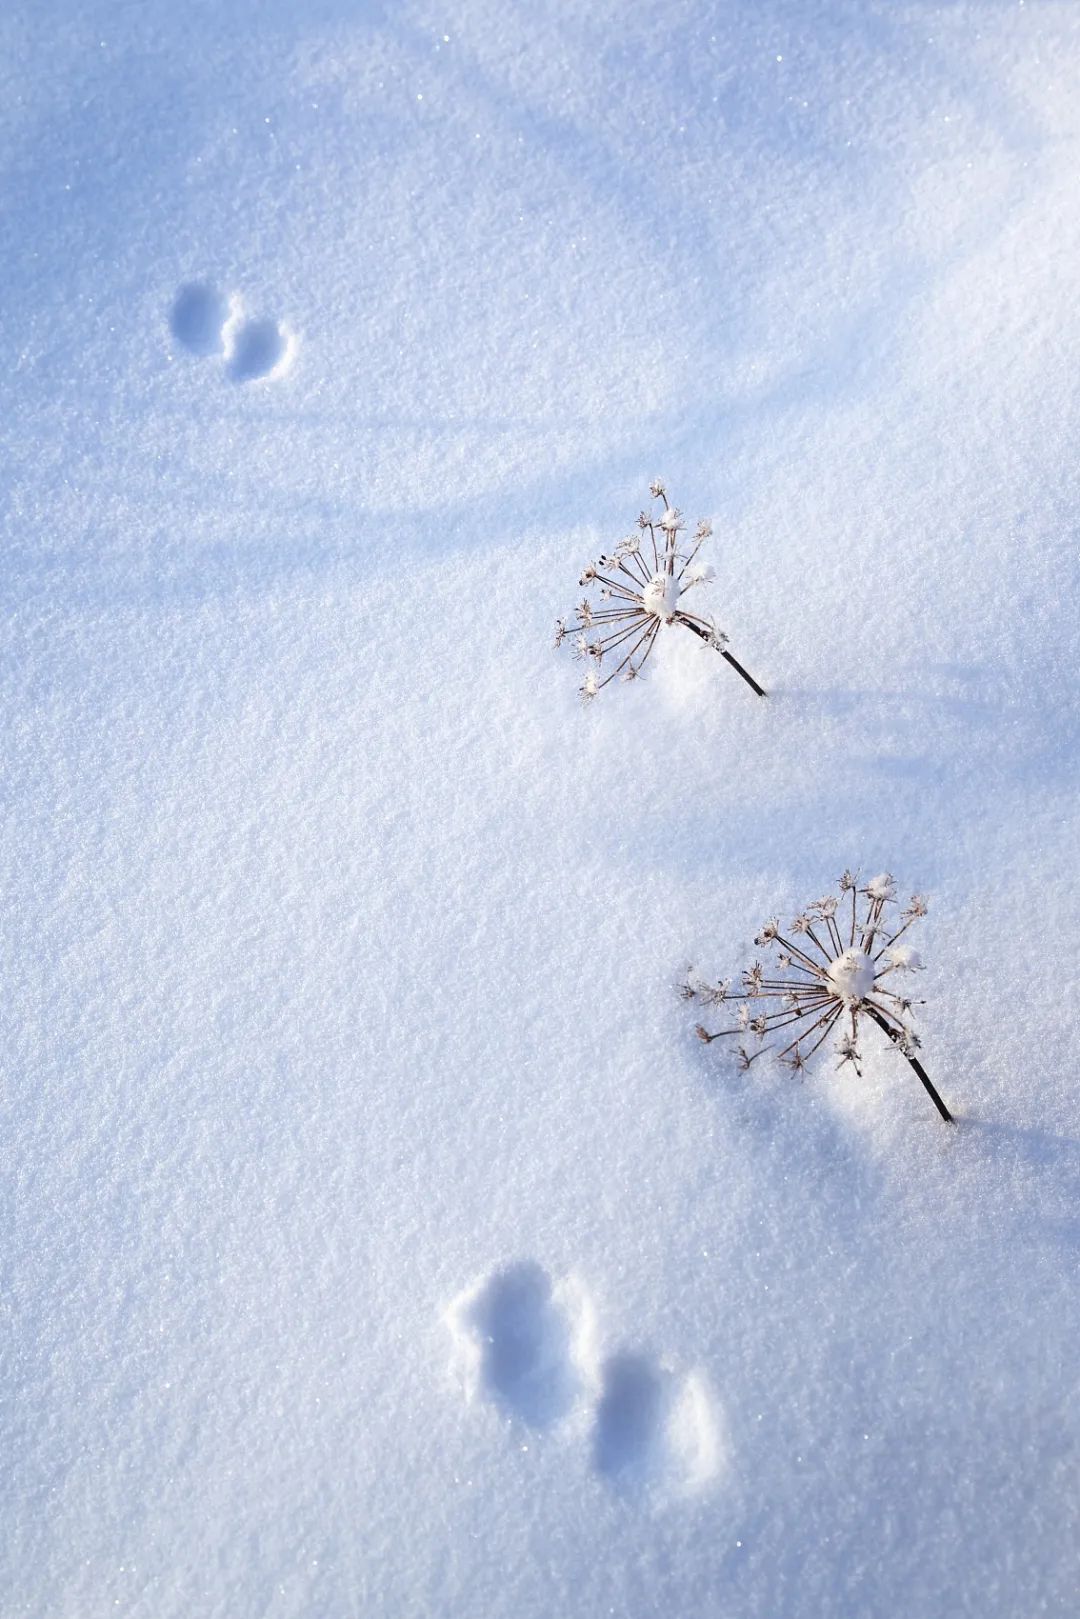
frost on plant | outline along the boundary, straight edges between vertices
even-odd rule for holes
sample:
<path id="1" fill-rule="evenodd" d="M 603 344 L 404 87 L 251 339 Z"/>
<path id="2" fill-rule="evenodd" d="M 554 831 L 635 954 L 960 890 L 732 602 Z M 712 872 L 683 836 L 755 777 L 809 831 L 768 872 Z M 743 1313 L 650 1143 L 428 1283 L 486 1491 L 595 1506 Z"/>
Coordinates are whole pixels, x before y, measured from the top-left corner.
<path id="1" fill-rule="evenodd" d="M 875 1024 L 906 1058 L 945 1121 L 952 1117 L 916 1056 L 920 1042 L 908 1023 L 915 1002 L 902 990 L 903 975 L 922 968 L 918 953 L 900 939 L 926 912 L 926 900 L 916 894 L 902 911 L 898 908 L 892 876 L 883 873 L 861 886 L 849 871 L 839 881 L 839 897 L 829 895 L 811 905 L 792 921 L 786 937 L 776 919 L 765 924 L 754 943 L 773 954 L 768 968 L 757 961 L 742 974 L 742 990 L 733 993 L 728 981 L 711 986 L 690 974 L 683 986 L 683 996 L 709 1008 L 732 1007 L 731 1024 L 710 1033 L 699 1023 L 696 1033 L 705 1043 L 726 1036 L 738 1037 L 741 1064 L 746 1068 L 767 1049 L 764 1037 L 781 1032 L 793 1035 L 776 1055 L 796 1072 L 801 1072 L 838 1024 L 840 1065 L 850 1062 L 861 1076 L 860 1019 Z"/>
<path id="2" fill-rule="evenodd" d="M 690 592 L 711 580 L 713 571 L 701 563 L 699 553 L 712 531 L 708 522 L 700 521 L 687 544 L 680 539 L 687 529 L 680 512 L 669 503 L 664 485 L 658 480 L 651 485 L 652 502 L 662 502 L 662 513 L 653 508 L 640 514 L 636 532 L 585 569 L 579 582 L 588 592 L 570 617 L 556 622 L 556 647 L 568 639 L 577 655 L 589 664 L 581 689 L 582 698 L 589 700 L 614 678 L 633 679 L 640 673 L 663 626 L 681 625 L 715 648 L 760 697 L 766 693 L 726 649 L 727 638 L 710 619 L 690 610 L 685 600 Z"/>

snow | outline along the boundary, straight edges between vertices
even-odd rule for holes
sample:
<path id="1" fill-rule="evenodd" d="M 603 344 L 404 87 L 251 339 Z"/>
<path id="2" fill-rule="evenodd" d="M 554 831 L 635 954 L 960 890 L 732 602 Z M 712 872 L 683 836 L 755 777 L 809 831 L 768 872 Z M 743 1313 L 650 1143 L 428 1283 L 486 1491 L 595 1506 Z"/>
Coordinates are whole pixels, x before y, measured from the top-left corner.
<path id="1" fill-rule="evenodd" d="M 872 959 L 862 951 L 851 949 L 844 952 L 828 964 L 825 975 L 836 994 L 846 1002 L 858 1002 L 871 992 L 875 978 L 875 968 Z"/>
<path id="2" fill-rule="evenodd" d="M 47 4 L 5 10 L 0 150 L 5 201 L 3 426 L 4 1014 L 0 1607 L 11 1616 L 351 1615 L 1028 1616 L 1072 1613 L 1077 1589 L 1078 1297 L 1077 697 L 1080 14 L 1072 4 L 596 0 L 587 7 L 352 3 Z M 932 898 L 918 931 L 920 1059 L 959 1122 L 943 1126 L 901 1052 L 867 1039 L 862 1078 L 824 1053 L 804 1082 L 699 1042 L 676 986 L 691 961 L 711 983 L 751 962 L 762 917 L 791 915 L 848 867 Z M 658 470 L 673 505 L 715 520 L 708 552 L 733 651 L 770 692 L 764 703 L 696 636 L 663 635 L 643 677 L 581 709 L 577 668 L 550 641 L 581 568 L 632 526 Z"/>
<path id="3" fill-rule="evenodd" d="M 680 589 L 677 579 L 663 571 L 652 575 L 643 593 L 642 600 L 645 609 L 664 623 L 671 624 L 678 609 Z"/>
<path id="4" fill-rule="evenodd" d="M 891 967 L 897 970 L 908 971 L 916 971 L 922 969 L 924 964 L 920 953 L 912 947 L 905 945 L 895 945 L 884 951 L 882 959 Z"/>

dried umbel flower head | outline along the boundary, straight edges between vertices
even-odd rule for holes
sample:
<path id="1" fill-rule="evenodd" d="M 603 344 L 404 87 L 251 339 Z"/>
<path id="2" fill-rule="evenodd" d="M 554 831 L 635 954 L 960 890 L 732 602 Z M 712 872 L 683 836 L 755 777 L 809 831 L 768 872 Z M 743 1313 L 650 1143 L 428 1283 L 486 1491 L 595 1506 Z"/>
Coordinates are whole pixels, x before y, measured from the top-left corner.
<path id="1" fill-rule="evenodd" d="M 700 564 L 699 553 L 712 531 L 708 522 L 700 521 L 687 545 L 679 539 L 686 527 L 680 512 L 669 504 L 665 486 L 658 480 L 651 485 L 653 508 L 640 514 L 636 532 L 584 570 L 579 584 L 598 594 L 595 604 L 587 594 L 570 617 L 556 622 L 556 647 L 569 637 L 576 653 L 590 664 L 581 688 L 581 696 L 588 701 L 614 678 L 633 679 L 640 673 L 663 626 L 682 625 L 719 652 L 759 697 L 766 693 L 726 648 L 727 637 L 708 619 L 692 612 L 683 604 L 688 592 L 712 579 L 712 570 Z"/>
<path id="2" fill-rule="evenodd" d="M 682 989 L 683 996 L 708 1006 L 731 1005 L 735 1014 L 731 1025 L 710 1033 L 698 1024 L 698 1037 L 706 1043 L 725 1036 L 738 1036 L 741 1065 L 747 1067 L 769 1047 L 764 1045 L 765 1036 L 782 1029 L 795 1035 L 776 1055 L 796 1072 L 801 1072 L 839 1022 L 842 1031 L 838 1049 L 841 1066 L 849 1061 L 861 1075 L 860 1018 L 874 1023 L 903 1054 L 925 1088 L 943 1120 L 953 1118 L 915 1055 L 920 1043 L 907 1021 L 915 1001 L 896 990 L 897 976 L 922 968 L 919 955 L 900 939 L 928 907 L 917 894 L 899 911 L 892 877 L 884 873 L 862 884 L 847 870 L 839 881 L 839 898 L 829 894 L 796 917 L 784 935 L 777 919 L 766 923 L 754 943 L 774 954 L 770 968 L 756 962 L 742 975 L 742 990 L 733 994 L 727 981 L 711 987 L 690 975 Z M 748 1049 L 748 1036 L 757 1039 L 757 1049 Z"/>

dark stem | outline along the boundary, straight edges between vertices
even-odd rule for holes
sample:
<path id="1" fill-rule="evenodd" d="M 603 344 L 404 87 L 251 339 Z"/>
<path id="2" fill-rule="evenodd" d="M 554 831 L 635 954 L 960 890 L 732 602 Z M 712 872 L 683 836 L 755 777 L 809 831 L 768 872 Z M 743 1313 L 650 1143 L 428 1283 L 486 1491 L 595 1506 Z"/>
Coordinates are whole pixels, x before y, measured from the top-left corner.
<path id="1" fill-rule="evenodd" d="M 763 698 L 767 695 L 765 691 L 729 652 L 721 648 L 721 654 L 729 664 L 753 690 L 756 694 Z M 711 644 L 713 639 L 710 634 L 695 623 L 687 615 L 681 614 L 678 620 L 689 628 L 704 641 Z"/>
<path id="2" fill-rule="evenodd" d="M 725 659 L 759 697 L 765 698 L 766 692 L 728 651 L 722 649 L 722 655 Z"/>
<path id="3" fill-rule="evenodd" d="M 905 1052 L 904 1054 L 932 1100 L 944 1122 L 954 1122 L 951 1114 L 917 1058 Z M 895 1045 L 900 1039 L 899 1033 L 891 1028 L 878 1011 L 864 1001 L 861 1008 L 886 1034 Z"/>

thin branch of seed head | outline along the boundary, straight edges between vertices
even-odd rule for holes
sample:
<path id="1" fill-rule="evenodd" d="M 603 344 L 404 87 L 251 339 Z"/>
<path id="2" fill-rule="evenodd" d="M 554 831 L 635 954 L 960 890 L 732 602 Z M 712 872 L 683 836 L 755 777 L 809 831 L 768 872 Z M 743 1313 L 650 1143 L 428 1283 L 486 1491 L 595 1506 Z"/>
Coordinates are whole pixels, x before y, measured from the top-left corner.
<path id="1" fill-rule="evenodd" d="M 766 1028 L 768 1032 L 804 1021 L 829 1005 L 836 1005 L 832 998 L 824 998 L 811 1006 L 788 1012 L 782 1015 L 777 1013 L 765 1014 L 765 1020 Z"/>
<path id="2" fill-rule="evenodd" d="M 781 1060 L 804 1039 L 814 1034 L 817 1029 L 825 1025 L 824 1032 L 819 1040 L 807 1055 L 812 1055 L 814 1051 L 827 1036 L 832 1025 L 840 1014 L 838 1009 L 833 1005 L 831 1010 L 825 1010 L 810 1029 L 801 1033 L 778 1054 L 778 1059 Z"/>
<path id="3" fill-rule="evenodd" d="M 900 1018 L 888 1008 L 881 1005 L 871 997 L 865 997 L 861 1005 L 869 1012 L 875 1010 L 903 1032 L 908 1033 Z"/>
<path id="4" fill-rule="evenodd" d="M 702 529 L 695 537 L 694 543 L 684 560 L 678 576 L 680 583 L 706 539 L 710 537 L 708 529 Z"/>
<path id="5" fill-rule="evenodd" d="M 598 689 L 600 689 L 612 680 L 624 669 L 647 636 L 655 635 L 655 628 L 650 626 L 643 630 L 638 640 L 618 665 L 614 671 L 598 684 Z"/>
<path id="6" fill-rule="evenodd" d="M 591 613 L 588 625 L 582 624 L 576 627 L 585 628 L 591 628 L 595 623 L 608 622 L 613 623 L 624 619 L 643 616 L 642 610 L 634 606 L 632 607 L 617 607 L 595 610 Z"/>
<path id="7" fill-rule="evenodd" d="M 807 921 L 805 933 L 814 943 L 821 953 L 824 962 L 827 966 L 833 959 L 813 930 L 812 926 Z"/>
<path id="8" fill-rule="evenodd" d="M 884 988 L 880 988 L 875 984 L 874 993 L 896 1002 L 900 1007 L 902 1011 L 910 1009 L 914 1004 L 922 1005 L 926 1003 L 922 1000 L 914 1001 L 909 997 L 898 995 L 892 991 Z"/>
<path id="9" fill-rule="evenodd" d="M 659 621 L 656 621 L 651 630 L 650 635 L 646 649 L 637 667 L 638 673 L 644 666 L 650 653 L 657 641 L 659 628 L 660 628 Z"/>
<path id="10" fill-rule="evenodd" d="M 838 1007 L 829 1018 L 820 1037 L 805 1055 L 806 1060 L 812 1057 L 832 1031 L 841 1015 L 841 1011 Z"/>
<path id="11" fill-rule="evenodd" d="M 594 574 L 596 580 L 617 593 L 625 599 L 640 602 L 640 594 L 632 590 L 617 579 L 612 579 L 598 571 Z"/>
<path id="12" fill-rule="evenodd" d="M 635 618 L 635 620 L 623 629 L 617 631 L 600 643 L 605 654 L 630 638 L 638 631 L 642 624 L 642 618 Z"/>
<path id="13" fill-rule="evenodd" d="M 889 949 L 914 922 L 920 919 L 917 915 L 912 915 L 907 918 L 891 937 L 882 945 L 873 958 L 874 962 L 878 960 L 885 950 Z"/>
<path id="14" fill-rule="evenodd" d="M 815 977 L 823 979 L 824 975 L 819 965 L 785 938 L 778 933 L 775 936 L 777 942 L 792 955 L 800 958 L 800 959 Z"/>
<path id="15" fill-rule="evenodd" d="M 650 576 L 644 560 L 639 549 L 629 553 L 631 560 L 634 564 L 642 584 L 647 586 L 650 580 Z"/>

